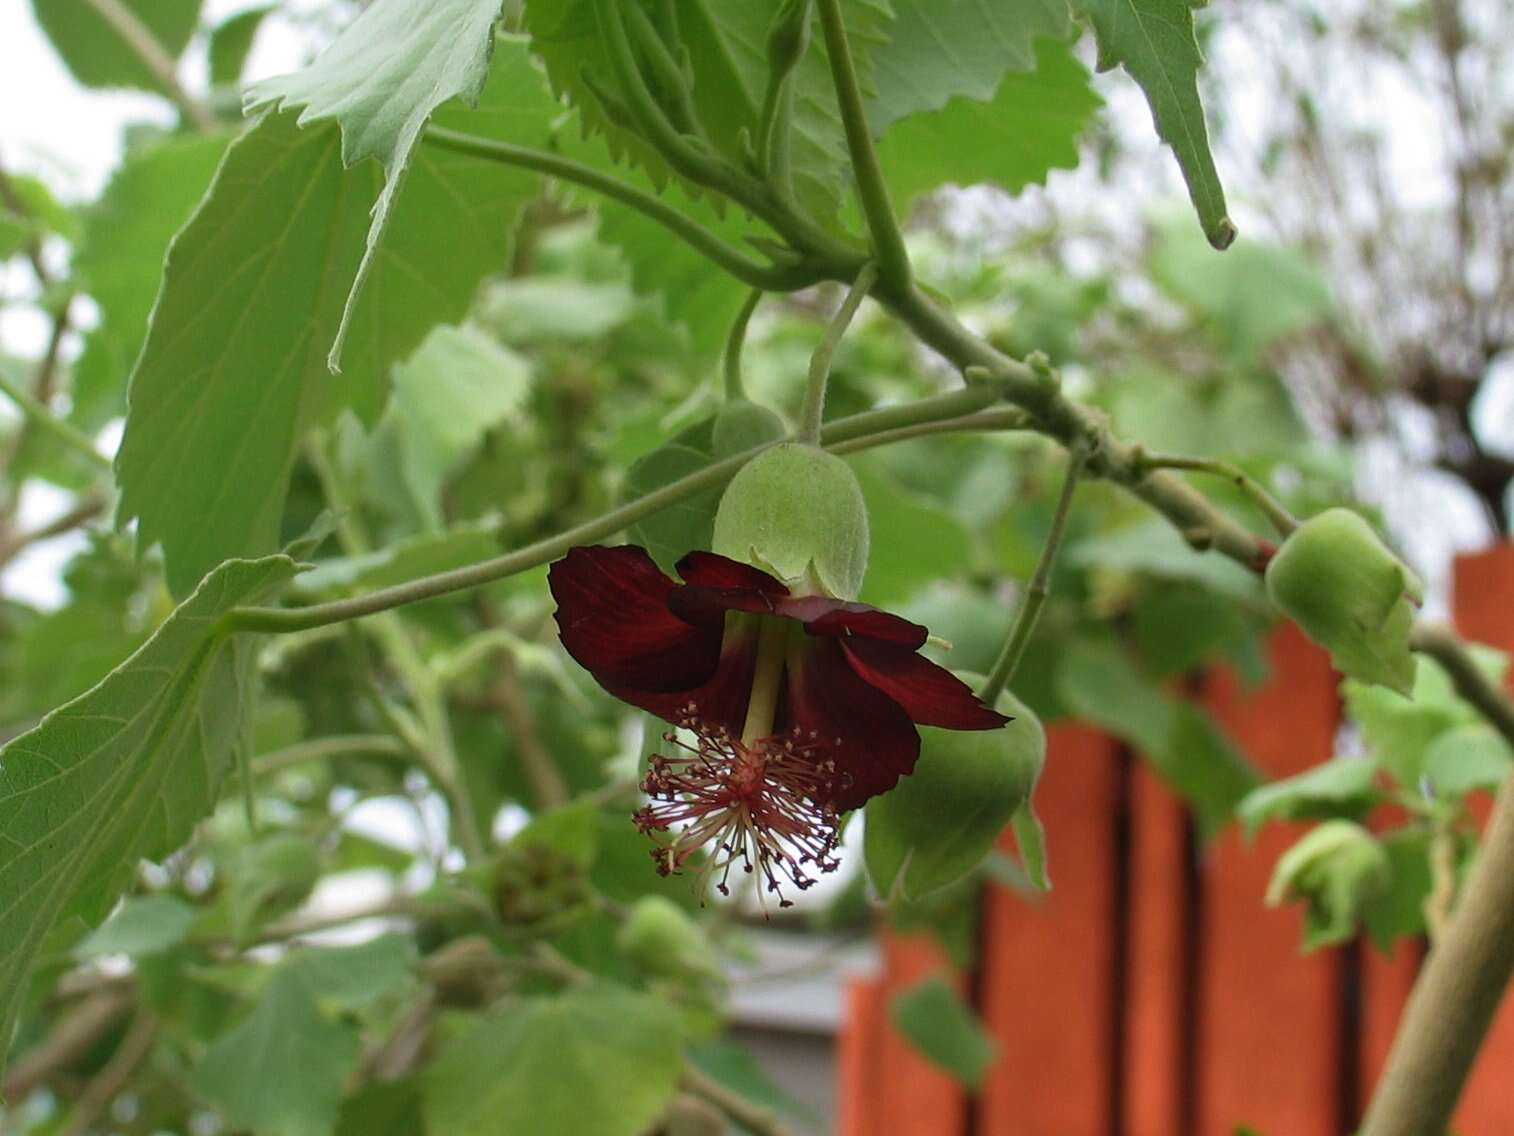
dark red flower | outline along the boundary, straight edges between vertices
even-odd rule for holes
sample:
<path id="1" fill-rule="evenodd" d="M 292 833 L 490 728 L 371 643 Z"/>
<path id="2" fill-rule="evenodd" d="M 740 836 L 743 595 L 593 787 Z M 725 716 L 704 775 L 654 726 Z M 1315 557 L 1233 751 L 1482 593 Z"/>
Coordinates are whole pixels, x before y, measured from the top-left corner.
<path id="1" fill-rule="evenodd" d="M 971 731 L 1000 727 L 1009 719 L 982 704 L 967 685 L 917 653 L 928 637 L 924 627 L 867 605 L 818 595 L 794 595 L 783 583 L 759 569 L 709 552 L 691 552 L 676 565 L 682 583 L 666 577 L 642 548 L 629 545 L 573 548 L 548 574 L 562 641 L 569 653 L 613 695 L 692 732 L 698 741 L 683 756 L 658 758 L 645 786 L 655 802 L 637 818 L 644 828 L 665 830 L 682 822 L 684 835 L 660 862 L 666 871 L 678 869 L 692 847 L 708 838 L 750 869 L 777 870 L 804 886 L 800 866 L 808 862 L 825 870 L 834 842 L 810 833 L 834 829 L 836 816 L 887 790 L 914 768 L 920 745 L 916 723 Z"/>

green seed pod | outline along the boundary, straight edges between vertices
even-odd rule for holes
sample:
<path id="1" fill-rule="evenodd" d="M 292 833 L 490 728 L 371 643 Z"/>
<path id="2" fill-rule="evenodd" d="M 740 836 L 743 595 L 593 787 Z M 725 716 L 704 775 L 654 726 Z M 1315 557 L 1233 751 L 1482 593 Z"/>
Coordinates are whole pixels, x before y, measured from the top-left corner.
<path id="1" fill-rule="evenodd" d="M 672 976 L 710 970 L 713 950 L 703 929 L 678 905 L 664 896 L 650 895 L 636 901 L 617 935 L 618 948 L 649 975 Z"/>
<path id="2" fill-rule="evenodd" d="M 761 445 L 782 439 L 788 432 L 781 418 L 772 410 L 743 398 L 727 401 L 716 416 L 712 428 L 713 453 L 717 459 L 733 456 Z"/>
<path id="3" fill-rule="evenodd" d="M 839 598 L 852 599 L 859 593 L 866 569 L 869 543 L 867 510 L 859 483 L 845 461 L 816 447 L 787 442 L 773 447 L 746 464 L 727 487 L 716 515 L 712 548 L 716 553 L 763 568 L 788 583 L 814 587 Z"/>
<path id="4" fill-rule="evenodd" d="M 1336 670 L 1362 681 L 1384 685 L 1407 696 L 1412 688 L 1415 669 L 1409 646 L 1409 633 L 1423 588 L 1410 569 L 1387 548 L 1363 517 L 1347 509 L 1333 508 L 1309 519 L 1287 538 L 1268 566 L 1265 577 L 1268 593 L 1276 606 L 1295 621 L 1312 640 L 1328 650 Z"/>
<path id="5" fill-rule="evenodd" d="M 1306 902 L 1305 950 L 1350 940 L 1364 906 L 1387 884 L 1391 869 L 1386 851 L 1372 834 L 1358 823 L 1336 818 L 1316 826 L 1278 859 L 1266 896 L 1267 905 L 1275 907 L 1295 898 Z"/>
<path id="6" fill-rule="evenodd" d="M 995 708 L 1014 719 L 1000 729 L 970 732 L 920 726 L 921 752 L 914 771 L 889 792 L 868 802 L 863 848 L 869 873 L 880 895 L 914 899 L 953 883 L 979 864 L 1018 811 L 1027 804 L 1045 761 L 1045 732 L 1034 713 L 1007 691 L 998 697 Z M 974 687 L 981 685 L 982 676 L 959 672 L 957 676 Z"/>

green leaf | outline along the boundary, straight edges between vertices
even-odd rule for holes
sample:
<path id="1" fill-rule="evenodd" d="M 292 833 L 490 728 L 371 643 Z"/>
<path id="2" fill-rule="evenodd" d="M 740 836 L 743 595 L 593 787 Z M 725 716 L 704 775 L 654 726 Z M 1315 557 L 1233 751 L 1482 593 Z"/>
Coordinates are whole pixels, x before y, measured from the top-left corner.
<path id="1" fill-rule="evenodd" d="M 875 81 L 866 107 L 870 127 L 880 137 L 894 123 L 911 115 L 941 110 L 957 96 L 983 103 L 992 101 L 1006 73 L 1036 71 L 1038 39 L 1066 41 L 1075 31 L 1066 5 L 1052 0 L 1012 0 L 987 6 L 974 0 L 891 0 L 894 16 L 885 41 L 869 52 Z"/>
<path id="2" fill-rule="evenodd" d="M 369 554 L 323 560 L 296 580 L 291 592 L 297 595 L 315 595 L 332 591 L 361 591 L 385 587 L 422 576 L 462 567 L 499 554 L 502 550 L 498 521 L 486 519 L 479 522 L 458 525 L 439 532 L 418 534 L 390 544 Z"/>
<path id="3" fill-rule="evenodd" d="M 1396 939 L 1423 935 L 1425 928 L 1425 902 L 1433 887 L 1426 829 L 1406 827 L 1390 833 L 1380 840 L 1389 864 L 1387 881 L 1382 889 L 1369 897 L 1363 905 L 1361 916 L 1365 929 L 1375 944 L 1385 952 L 1390 951 Z"/>
<path id="4" fill-rule="evenodd" d="M 1028 801 L 1012 816 L 1011 823 L 1025 872 L 1033 886 L 1042 891 L 1051 889 L 1044 827 L 1035 809 L 1033 799 Z"/>
<path id="5" fill-rule="evenodd" d="M 1289 820 L 1363 814 L 1378 795 L 1374 787 L 1378 764 L 1375 758 L 1347 757 L 1333 758 L 1303 773 L 1267 784 L 1253 790 L 1241 801 L 1237 811 L 1239 819 L 1248 834 L 1253 834 L 1265 823 L 1272 820 Z"/>
<path id="6" fill-rule="evenodd" d="M 218 85 L 234 85 L 239 83 L 258 31 L 264 19 L 277 8 L 273 4 L 246 9 L 230 17 L 213 29 L 209 44 L 209 60 L 211 83 Z"/>
<path id="7" fill-rule="evenodd" d="M 494 26 L 500 15 L 501 0 L 376 0 L 310 66 L 293 74 L 259 82 L 248 92 L 247 109 L 303 107 L 300 124 L 333 119 L 341 126 L 343 164 L 349 167 L 367 158 L 377 158 L 384 171 L 384 185 L 373 205 L 364 254 L 355 274 L 327 359 L 332 371 L 340 370 L 345 339 L 356 318 L 361 293 L 376 263 L 381 239 L 420 133 L 435 109 L 456 96 L 477 104 L 486 79 Z"/>
<path id="8" fill-rule="evenodd" d="M 1457 696 L 1448 676 L 1440 666 L 1424 656 L 1416 656 L 1415 680 L 1411 699 L 1391 690 L 1349 678 L 1340 686 L 1347 708 L 1360 727 L 1366 741 L 1400 785 L 1411 791 L 1418 791 L 1429 747 L 1439 736 L 1459 726 L 1478 722 L 1477 712 Z"/>
<path id="9" fill-rule="evenodd" d="M 967 1087 L 976 1089 L 999 1053 L 997 1044 L 984 1030 L 967 1005 L 944 977 L 936 974 L 894 996 L 889 1005 L 890 1018 L 895 1028 L 923 1055 Z"/>
<path id="10" fill-rule="evenodd" d="M 679 1071 L 679 1017 L 675 1008 L 663 1000 L 602 981 L 555 996 L 526 998 L 478 1021 L 474 1027 L 448 1044 L 425 1075 L 428 1136 L 513 1136 L 516 1132 L 543 1136 L 640 1136 L 675 1092 Z"/>
<path id="11" fill-rule="evenodd" d="M 164 857 L 187 839 L 194 823 L 210 812 L 239 742 L 246 687 L 252 680 L 252 639 L 231 639 L 216 630 L 216 620 L 233 606 L 265 600 L 296 572 L 296 562 L 282 554 L 257 561 L 232 561 L 213 571 L 140 650 L 86 694 L 48 715 L 39 725 L 0 749 L 0 954 L 0 1035 L 7 1037 L 28 968 L 49 927 L 67 917 L 99 922 L 134 874 L 138 859 Z"/>
<path id="12" fill-rule="evenodd" d="M 111 917 L 74 948 L 73 955 L 82 961 L 123 953 L 136 958 L 160 953 L 184 941 L 196 917 L 195 908 L 169 894 L 127 898 Z"/>
<path id="13" fill-rule="evenodd" d="M 1227 215 L 1223 188 L 1213 162 L 1196 79 L 1203 60 L 1195 34 L 1192 12 L 1206 0 L 1072 0 L 1074 10 L 1092 23 L 1098 40 L 1098 68 L 1102 71 L 1122 64 L 1144 91 L 1159 135 L 1168 143 L 1177 158 L 1205 236 L 1214 248 L 1225 249 L 1233 240 L 1237 231 Z"/>
<path id="14" fill-rule="evenodd" d="M 1259 783 L 1257 774 L 1204 711 L 1190 703 L 1171 699 L 1136 670 L 1124 653 L 1112 647 L 1078 642 L 1065 652 L 1057 676 L 1057 690 L 1073 714 L 1104 727 L 1130 742 L 1165 781 L 1193 807 L 1205 836 L 1213 836 L 1228 821 L 1244 796 Z"/>
<path id="15" fill-rule="evenodd" d="M 112 178 L 99 201 L 85 213 L 82 238 L 73 265 L 100 310 L 99 324 L 86 335 L 84 350 L 74 372 L 72 419 L 93 430 L 124 411 L 127 377 L 146 337 L 149 317 L 171 239 L 184 224 L 209 185 L 229 141 L 223 136 L 188 135 L 170 138 L 144 151 L 133 151 Z"/>
<path id="16" fill-rule="evenodd" d="M 1300 253 L 1282 246 L 1247 240 L 1236 242 L 1222 258 L 1199 241 L 1187 226 L 1165 225 L 1158 231 L 1150 259 L 1151 276 L 1170 295 L 1209 320 L 1214 332 L 1236 359 L 1251 360 L 1275 341 L 1319 323 L 1331 313 L 1333 305 L 1330 288 L 1317 266 Z M 1256 303 L 1257 295 L 1270 296 L 1270 303 Z"/>
<path id="17" fill-rule="evenodd" d="M 73 211 L 58 201 L 46 184 L 36 177 L 14 173 L 9 175 L 10 188 L 20 207 L 15 210 L 0 202 L 0 259 L 8 258 L 21 250 L 32 240 L 50 233 L 61 235 L 70 240 L 78 236 L 78 220 Z"/>
<path id="18" fill-rule="evenodd" d="M 141 542 L 163 541 L 169 586 L 180 594 L 208 567 L 227 557 L 265 552 L 276 543 L 294 453 L 305 429 L 348 405 L 371 420 L 382 406 L 388 363 L 412 350 L 435 323 L 461 318 L 481 277 L 503 265 L 518 208 L 538 191 L 532 174 L 432 149 L 417 153 L 394 205 L 368 289 L 358 307 L 346 348 L 347 376 L 336 380 L 327 373 L 321 357 L 342 315 L 341 285 L 356 270 L 381 174 L 370 164 L 343 171 L 334 126 L 298 130 L 292 115 L 268 116 L 233 144 L 205 201 L 173 245 L 143 354 L 133 375 L 125 435 L 118 460 L 122 518 L 138 517 Z M 484 104 L 512 107 L 516 74 L 506 68 L 485 92 Z M 447 121 L 466 127 L 472 115 L 457 109 Z"/>
<path id="19" fill-rule="evenodd" d="M 510 842 L 513 848 L 545 847 L 574 861 L 587 870 L 594 862 L 599 843 L 600 821 L 599 813 L 593 801 L 584 799 L 549 810 L 534 817 Z"/>
<path id="20" fill-rule="evenodd" d="M 262 924 L 295 908 L 308 897 L 321 873 L 320 851 L 311 840 L 297 833 L 279 831 L 240 848 L 226 872 L 228 878 L 224 898 L 231 931 L 239 941 L 247 941 Z"/>
<path id="21" fill-rule="evenodd" d="M 1514 762 L 1509 745 L 1497 731 L 1485 723 L 1478 722 L 1457 727 L 1439 735 L 1430 745 L 1424 756 L 1423 771 L 1435 794 L 1456 797 L 1478 789 L 1494 790 L 1506 779 Z"/>
<path id="22" fill-rule="evenodd" d="M 417 980 L 412 969 L 415 962 L 415 945 L 408 936 L 397 934 L 386 934 L 363 943 L 350 946 L 299 949 L 291 954 L 280 966 L 296 973 L 322 1008 L 332 1012 L 360 1010 L 412 988 Z"/>
<path id="23" fill-rule="evenodd" d="M 676 562 L 687 552 L 697 549 L 709 549 L 713 541 L 714 518 L 724 487 L 715 487 L 684 499 L 670 507 L 644 518 L 630 529 L 631 542 L 644 546 L 659 565 L 671 573 Z M 713 417 L 701 420 L 682 431 L 667 443 L 634 462 L 627 473 L 624 495 L 628 499 L 644 495 L 704 468 L 712 462 L 712 430 L 714 421 Z"/>
<path id="24" fill-rule="evenodd" d="M 151 70 L 92 5 L 76 0 L 32 0 L 33 13 L 74 77 L 86 87 L 101 88 L 130 87 L 162 93 L 163 88 Z M 202 0 L 122 0 L 122 5 L 138 19 L 171 58 L 177 58 L 187 46 L 198 20 Z"/>
<path id="25" fill-rule="evenodd" d="M 402 476 L 421 514 L 434 532 L 443 529 L 442 490 L 476 452 L 486 435 L 520 410 L 529 392 L 531 364 L 524 358 L 471 326 L 444 326 L 434 329 L 411 357 L 396 364 L 392 373 L 393 389 L 390 405 L 378 429 L 393 431 L 398 442 Z"/>
<path id="26" fill-rule="evenodd" d="M 1038 65 L 1031 73 L 1007 72 L 989 102 L 957 97 L 939 111 L 911 116 L 894 124 L 879 142 L 878 153 L 895 207 L 906 216 L 915 197 L 942 184 L 993 184 L 1013 193 L 1031 184 L 1044 184 L 1051 169 L 1074 169 L 1079 161 L 1078 139 L 1102 101 L 1090 86 L 1088 72 L 1065 44 L 1044 39 L 1037 44 Z"/>
<path id="27" fill-rule="evenodd" d="M 1116 570 L 1148 573 L 1158 577 L 1193 581 L 1229 596 L 1259 601 L 1263 594 L 1260 582 L 1254 573 L 1221 556 L 1195 554 L 1168 521 L 1153 518 L 1080 540 L 1066 548 L 1065 559 L 1070 564 L 1091 569 Z"/>
<path id="28" fill-rule="evenodd" d="M 1303 944 L 1305 952 L 1351 939 L 1367 904 L 1387 886 L 1391 877 L 1391 862 L 1381 843 L 1367 830 L 1351 820 L 1329 819 L 1307 832 L 1278 859 L 1264 899 L 1268 906 L 1277 906 L 1288 900 L 1301 900 L 1305 905 L 1305 930 Z"/>
<path id="29" fill-rule="evenodd" d="M 631 317 L 636 301 L 630 289 L 620 282 L 594 282 L 570 278 L 528 277 L 497 282 L 486 290 L 476 314 L 477 320 L 506 343 L 533 343 L 552 340 L 593 343 L 607 336 Z"/>
<path id="30" fill-rule="evenodd" d="M 954 515 L 923 497 L 905 490 L 875 461 L 860 459 L 850 462 L 860 484 L 868 510 L 871 550 L 861 598 L 872 604 L 883 605 L 906 599 L 930 581 L 962 575 L 970 565 L 972 554 L 970 535 Z"/>
<path id="31" fill-rule="evenodd" d="M 190 1086 L 219 1112 L 230 1127 L 255 1132 L 262 1136 L 320 1136 L 333 1131 L 347 1078 L 362 1052 L 357 1030 L 326 1018 L 317 1005 L 318 992 L 298 967 L 282 966 L 268 983 L 253 1010 L 239 1025 L 216 1040 L 190 1074 Z"/>
<path id="32" fill-rule="evenodd" d="M 759 114 L 769 71 L 765 51 L 766 34 L 783 0 L 749 0 L 743 3 L 678 5 L 680 45 L 687 49 L 693 107 L 720 155 L 739 166 L 745 166 L 744 139 L 757 138 Z M 553 87 L 579 110 L 587 130 L 604 136 L 614 157 L 625 156 L 642 168 L 659 189 L 674 177 L 664 158 L 631 130 L 610 121 L 584 76 L 587 72 L 602 90 L 619 91 L 590 0 L 527 0 L 525 11 L 533 48 L 545 64 Z M 808 50 L 793 72 L 792 164 L 798 200 L 823 220 L 836 214 L 841 201 L 848 167 L 847 149 L 821 37 L 815 28 Z M 861 83 L 871 87 L 870 48 L 885 37 L 890 13 L 881 0 L 853 0 L 842 7 Z M 656 5 L 641 4 L 655 24 L 660 19 Z"/>

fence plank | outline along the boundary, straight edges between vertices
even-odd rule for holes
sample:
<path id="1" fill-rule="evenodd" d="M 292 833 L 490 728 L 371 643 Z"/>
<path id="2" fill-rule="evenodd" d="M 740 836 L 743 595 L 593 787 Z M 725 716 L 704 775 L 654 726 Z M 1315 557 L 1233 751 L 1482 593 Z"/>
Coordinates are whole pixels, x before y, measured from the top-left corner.
<path id="1" fill-rule="evenodd" d="M 876 1089 L 880 1098 L 879 1125 L 872 1131 L 879 1136 L 963 1136 L 966 1116 L 965 1094 L 954 1079 L 924 1058 L 885 1019 L 880 1052 L 880 1081 Z M 888 934 L 883 935 L 885 1016 L 888 999 L 933 974 L 953 971 L 948 955 L 935 939 L 927 934 Z M 960 991 L 963 985 L 959 975 L 954 980 Z"/>
<path id="2" fill-rule="evenodd" d="M 1114 829 L 1110 822 L 1120 782 L 1118 754 L 1110 739 L 1083 727 L 1057 725 L 1048 730 L 1048 762 L 1036 798 L 1050 837 L 1052 893 L 1039 904 L 991 887 L 985 903 L 980 993 L 982 1017 L 1000 1045 L 1000 1058 L 986 1079 L 978 1110 L 978 1136 L 1107 1136 L 1113 1127 L 1115 946 Z"/>
<path id="3" fill-rule="evenodd" d="M 1364 1115 L 1372 1089 L 1385 1064 L 1399 1019 L 1418 970 L 1422 952 L 1418 940 L 1400 940 L 1387 956 L 1363 939 L 1360 944 L 1362 990 L 1360 1052 L 1358 1079 L 1361 1091 L 1356 1110 L 1357 1121 Z"/>
<path id="4" fill-rule="evenodd" d="M 1185 1019 L 1194 1008 L 1188 988 L 1192 980 L 1188 941 L 1189 850 L 1185 807 L 1146 764 L 1138 763 L 1131 771 L 1129 821 L 1129 892 L 1124 982 L 1126 1023 L 1123 1032 L 1124 1093 L 1123 1136 L 1178 1136 L 1185 1130 L 1184 1079 L 1186 1062 Z"/>
<path id="5" fill-rule="evenodd" d="M 1454 610 L 1457 627 L 1470 638 L 1514 653 L 1514 544 L 1505 543 L 1481 553 L 1457 557 L 1454 567 Z M 1514 1066 L 1514 1000 L 1505 996 L 1455 1117 L 1455 1129 L 1463 1136 L 1501 1136 L 1514 1130 L 1514 1093 L 1508 1073 Z"/>
<path id="6" fill-rule="evenodd" d="M 1300 955 L 1301 916 L 1299 910 L 1264 911 L 1263 896 L 1275 860 L 1308 826 L 1270 825 L 1248 846 L 1233 829 L 1214 843 L 1204 866 L 1201 904 L 1197 1111 L 1199 1136 L 1229 1136 L 1239 1124 L 1290 1136 L 1335 1136 L 1341 1110 L 1341 961 L 1333 952 Z M 1315 765 L 1332 751 L 1338 720 L 1337 681 L 1324 655 L 1289 626 L 1274 633 L 1267 646 L 1273 675 L 1266 685 L 1249 691 L 1229 668 L 1215 672 L 1206 683 L 1205 701 L 1239 744 L 1272 777 L 1288 776 Z"/>
<path id="7" fill-rule="evenodd" d="M 878 1086 L 882 1079 L 881 1048 L 885 1024 L 883 988 L 881 981 L 870 977 L 856 977 L 848 982 L 845 995 L 845 1018 L 838 1035 L 836 1052 L 837 1074 L 837 1136 L 872 1136 L 880 1130 Z"/>

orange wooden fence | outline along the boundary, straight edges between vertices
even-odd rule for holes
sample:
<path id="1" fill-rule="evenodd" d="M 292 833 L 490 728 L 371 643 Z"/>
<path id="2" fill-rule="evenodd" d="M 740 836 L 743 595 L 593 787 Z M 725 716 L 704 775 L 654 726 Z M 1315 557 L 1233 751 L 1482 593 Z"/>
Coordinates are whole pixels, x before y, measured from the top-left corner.
<path id="1" fill-rule="evenodd" d="M 953 980 L 973 998 L 1000 1051 L 979 1093 L 969 1095 L 910 1048 L 887 1024 L 887 1000 L 932 972 L 951 970 L 942 952 L 927 937 L 886 935 L 881 976 L 852 982 L 839 1050 L 839 1136 L 1230 1136 L 1245 1125 L 1265 1136 L 1342 1136 L 1354 1130 L 1383 1062 L 1423 949 L 1403 942 L 1390 958 L 1361 942 L 1304 956 L 1299 911 L 1266 909 L 1261 901 L 1274 861 L 1303 828 L 1271 824 L 1250 844 L 1233 831 L 1200 850 L 1183 807 L 1141 761 L 1107 736 L 1073 724 L 1050 729 L 1048 763 L 1037 798 L 1051 844 L 1055 891 L 1038 903 L 990 888 L 983 915 L 978 971 Z M 1264 772 L 1277 778 L 1304 770 L 1332 754 L 1340 716 L 1337 681 L 1324 655 L 1290 628 L 1281 628 L 1269 642 L 1272 679 L 1261 688 L 1247 688 L 1226 668 L 1206 675 L 1197 695 Z M 1468 637 L 1514 652 L 1514 545 L 1505 545 L 1456 562 L 1454 608 L 1457 625 Z M 1514 1135 L 1514 1002 L 1504 1004 L 1456 1117 L 1458 1136 Z"/>

